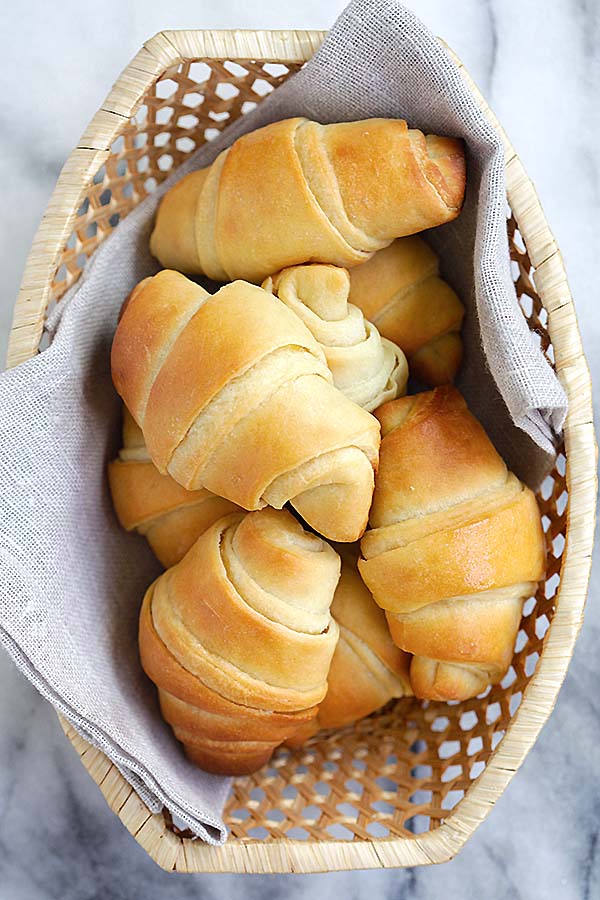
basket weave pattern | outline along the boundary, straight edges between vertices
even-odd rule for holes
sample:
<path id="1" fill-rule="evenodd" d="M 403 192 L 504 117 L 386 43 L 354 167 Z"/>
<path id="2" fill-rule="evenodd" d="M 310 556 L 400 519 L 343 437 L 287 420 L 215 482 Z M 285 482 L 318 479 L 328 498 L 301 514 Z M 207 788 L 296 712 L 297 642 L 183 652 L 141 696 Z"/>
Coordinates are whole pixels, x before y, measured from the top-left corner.
<path id="1" fill-rule="evenodd" d="M 353 727 L 315 738 L 300 751 L 279 750 L 268 766 L 253 776 L 236 779 L 224 816 L 232 835 L 225 848 L 207 848 L 176 829 L 168 817 L 152 816 L 111 763 L 62 723 L 111 806 L 159 864 L 180 870 L 279 871 L 409 864 L 436 861 L 452 856 L 485 815 L 532 744 L 553 703 L 567 664 L 553 665 L 543 679 L 536 674 L 545 645 L 554 641 L 554 656 L 570 654 L 581 618 L 587 572 L 584 564 L 582 581 L 561 634 L 550 627 L 561 595 L 562 566 L 569 527 L 570 500 L 567 489 L 571 456 L 562 448 L 555 467 L 538 494 L 548 549 L 548 572 L 536 595 L 526 602 L 513 663 L 504 680 L 481 697 L 458 704 L 422 703 L 411 698 L 396 702 Z M 89 157 L 74 159 L 80 178 L 78 194 L 73 194 L 70 214 L 62 216 L 53 259 L 45 258 L 45 278 L 34 299 L 38 315 L 25 308 L 23 291 L 17 307 L 10 351 L 13 363 L 33 353 L 39 344 L 45 311 L 78 279 L 88 257 L 127 214 L 190 153 L 246 112 L 302 65 L 320 41 L 319 33 L 295 33 L 284 42 L 279 35 L 234 35 L 183 32 L 160 35 L 150 41 L 122 77 L 82 139 L 80 151 L 89 150 Z M 561 370 L 559 354 L 551 336 L 552 294 L 538 295 L 532 279 L 549 257 L 532 261 L 519 228 L 524 220 L 514 207 L 523 206 L 518 181 L 513 178 L 515 203 L 508 229 L 515 283 L 523 312 L 551 363 Z M 586 430 L 581 451 L 590 467 L 580 470 L 593 481 L 593 439 Z M 538 697 L 530 702 L 527 720 L 517 711 L 537 683 Z M 522 729 L 516 746 L 503 738 L 519 719 Z M 145 62 L 145 81 L 132 87 L 125 76 L 138 71 Z M 37 274 L 30 259 L 22 289 L 31 296 L 27 278 Z M 592 420 L 586 406 L 580 411 L 581 427 Z M 593 501 L 587 517 L 593 531 Z M 260 41 L 273 40 L 266 53 Z M 579 539 L 590 538 L 589 526 Z M 117 104 L 128 106 L 126 117 Z"/>

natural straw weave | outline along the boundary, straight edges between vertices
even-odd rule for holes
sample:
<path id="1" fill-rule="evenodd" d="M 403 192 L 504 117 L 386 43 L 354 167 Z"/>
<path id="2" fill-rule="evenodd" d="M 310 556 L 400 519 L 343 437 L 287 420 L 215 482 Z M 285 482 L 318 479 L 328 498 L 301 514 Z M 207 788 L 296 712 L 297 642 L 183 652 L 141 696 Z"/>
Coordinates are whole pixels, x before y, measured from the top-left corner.
<path id="1" fill-rule="evenodd" d="M 533 745 L 557 698 L 581 623 L 591 560 L 596 494 L 596 452 L 592 420 L 591 385 L 562 261 L 533 187 L 506 137 L 507 194 L 512 213 L 509 232 L 516 286 L 526 318 L 537 333 L 569 396 L 564 448 L 539 494 L 548 547 L 548 574 L 536 597 L 527 602 L 510 675 L 484 697 L 457 705 L 401 700 L 356 726 L 315 741 L 300 752 L 281 751 L 255 776 L 237 779 L 225 815 L 232 838 L 218 849 L 187 838 L 162 815 L 152 815 L 110 761 L 76 734 L 64 720 L 62 726 L 111 807 L 140 844 L 163 868 L 181 871 L 296 872 L 418 865 L 451 859 L 485 817 Z M 322 32 L 181 32 L 162 32 L 147 42 L 123 73 L 65 165 L 32 246 L 15 309 L 8 354 L 9 367 L 33 356 L 40 346 L 47 309 L 78 279 L 85 261 L 115 226 L 188 154 L 248 110 L 311 57 L 323 39 Z M 481 97 L 482 108 L 496 127 L 501 129 Z M 478 92 L 461 65 L 461 71 L 478 98 Z"/>

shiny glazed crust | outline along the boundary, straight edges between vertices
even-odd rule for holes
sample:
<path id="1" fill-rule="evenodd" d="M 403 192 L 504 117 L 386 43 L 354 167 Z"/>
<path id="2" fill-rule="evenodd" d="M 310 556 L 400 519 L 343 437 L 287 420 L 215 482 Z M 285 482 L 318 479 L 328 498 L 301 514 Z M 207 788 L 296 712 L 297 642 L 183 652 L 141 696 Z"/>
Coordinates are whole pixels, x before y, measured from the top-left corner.
<path id="1" fill-rule="evenodd" d="M 372 713 L 392 699 L 412 694 L 409 675 L 410 655 L 399 649 L 392 641 L 384 613 L 376 604 L 357 571 L 355 563 L 344 559 L 340 578 L 331 608 L 331 612 L 339 627 L 340 634 L 329 671 L 327 694 L 320 704 L 317 717 L 304 725 L 285 743 L 294 747 L 299 746 L 320 729 L 339 728 L 350 724 Z"/>
<path id="2" fill-rule="evenodd" d="M 309 264 L 285 269 L 264 281 L 262 287 L 278 296 L 304 323 L 321 346 L 335 386 L 351 400 L 368 411 L 372 411 L 384 403 L 405 394 L 408 377 L 408 368 L 405 355 L 399 347 L 380 336 L 375 326 L 367 321 L 359 308 L 347 302 L 351 285 L 347 269 L 322 264 Z"/>
<path id="3" fill-rule="evenodd" d="M 268 509 L 244 515 L 230 515 L 211 526 L 196 542 L 180 563 L 163 574 L 147 591 L 140 618 L 139 636 L 142 666 L 158 687 L 162 711 L 190 758 L 209 771 L 225 774 L 241 774 L 254 771 L 267 761 L 275 747 L 313 718 L 326 691 L 326 680 L 339 632 L 329 610 L 339 575 L 340 560 L 336 553 L 321 539 L 305 531 L 289 512 Z"/>
<path id="4" fill-rule="evenodd" d="M 354 541 L 364 532 L 372 496 L 379 441 L 379 423 L 335 388 L 320 347 L 302 321 L 272 294 L 244 282 L 234 282 L 211 295 L 178 273 L 166 270 L 138 285 L 126 304 L 113 342 L 111 363 L 114 384 L 141 428 L 152 460 L 161 473 L 168 474 L 188 491 L 204 488 L 246 509 L 259 509 L 268 504 L 279 509 L 289 500 L 311 526 L 331 540 Z"/>
<path id="5" fill-rule="evenodd" d="M 162 200 L 151 239 L 151 250 L 163 266 L 224 281 L 240 278 L 257 283 L 279 269 L 307 262 L 323 262 L 343 266 L 356 266 L 397 237 L 411 234 L 452 220 L 460 213 L 465 189 L 465 162 L 463 142 L 410 130 L 404 120 L 374 119 L 323 126 L 298 117 L 271 124 L 239 138 L 230 148 L 222 152 L 209 169 L 189 174 L 170 190 Z"/>
<path id="6" fill-rule="evenodd" d="M 112 499 L 116 514 L 122 527 L 129 531 L 135 530 L 146 537 L 154 553 L 166 569 L 179 562 L 198 537 L 216 521 L 226 515 L 241 510 L 235 504 L 204 489 L 187 491 L 169 476 L 160 474 L 150 459 L 141 431 L 126 408 L 124 408 L 123 435 L 123 447 L 117 459 L 108 464 L 108 476 Z"/>
<path id="7" fill-rule="evenodd" d="M 511 474 L 456 389 L 446 387 L 386 404 L 377 412 L 383 431 L 379 471 L 370 519 L 371 528 L 360 543 L 364 558 L 358 562 L 361 575 L 386 614 L 393 639 L 402 649 L 415 655 L 411 664 L 411 683 L 417 697 L 461 701 L 502 679 L 511 661 L 523 603 L 545 572 L 544 538 L 535 495 Z"/>
<path id="8" fill-rule="evenodd" d="M 460 300 L 448 284 L 439 277 L 439 260 L 431 248 L 420 237 L 412 236 L 398 239 L 384 249 L 377 252 L 365 263 L 350 270 L 350 302 L 358 306 L 384 337 L 396 343 L 407 355 L 411 374 L 427 385 L 436 386 L 454 381 L 462 359 L 462 343 L 460 332 L 465 310 Z"/>

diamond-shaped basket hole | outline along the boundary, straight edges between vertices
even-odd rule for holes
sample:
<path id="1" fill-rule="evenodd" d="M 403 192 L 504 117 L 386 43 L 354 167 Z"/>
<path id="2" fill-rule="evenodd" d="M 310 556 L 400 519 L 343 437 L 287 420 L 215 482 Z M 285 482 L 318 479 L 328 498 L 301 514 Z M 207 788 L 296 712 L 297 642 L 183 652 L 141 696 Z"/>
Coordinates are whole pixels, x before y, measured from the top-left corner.
<path id="1" fill-rule="evenodd" d="M 268 829 L 263 826 L 255 826 L 247 830 L 248 836 L 255 839 L 260 840 L 264 840 L 270 836 Z"/>
<path id="2" fill-rule="evenodd" d="M 364 791 L 364 786 L 359 782 L 355 779 L 349 779 L 345 781 L 344 788 L 351 794 L 357 797 L 361 797 Z"/>
<path id="3" fill-rule="evenodd" d="M 257 107 L 257 102 L 247 100 L 242 103 L 241 109 L 241 114 L 245 115 L 253 110 Z"/>
<path id="4" fill-rule="evenodd" d="M 380 814 L 385 815 L 393 815 L 395 807 L 387 801 L 381 800 L 377 800 L 370 804 L 371 808 Z"/>
<path id="5" fill-rule="evenodd" d="M 289 70 L 284 64 L 278 63 L 271 63 L 267 62 L 262 67 L 265 72 L 277 78 L 281 76 L 286 74 Z"/>
<path id="6" fill-rule="evenodd" d="M 539 653 L 536 651 L 528 655 L 526 659 L 525 666 L 525 673 L 529 678 L 535 671 L 539 658 Z"/>
<path id="7" fill-rule="evenodd" d="M 522 629 L 518 632 L 515 644 L 515 652 L 518 653 L 525 647 L 528 642 L 528 636 L 525 631 Z"/>
<path id="8" fill-rule="evenodd" d="M 154 136 L 154 145 L 158 147 L 162 147 L 168 144 L 171 139 L 171 135 L 170 132 L 160 132 Z"/>
<path id="9" fill-rule="evenodd" d="M 228 100 L 238 96 L 240 92 L 239 88 L 228 82 L 221 82 L 216 85 L 215 92 L 220 99 Z"/>
<path id="10" fill-rule="evenodd" d="M 432 791 L 422 789 L 418 789 L 409 796 L 408 801 L 413 805 L 423 805 L 431 802 L 432 798 Z"/>
<path id="11" fill-rule="evenodd" d="M 188 93 L 184 96 L 182 101 L 183 105 L 187 107 L 192 109 L 196 108 L 204 102 L 204 95 L 194 91 Z"/>
<path id="12" fill-rule="evenodd" d="M 497 731 L 492 734 L 491 741 L 491 747 L 494 751 L 503 738 L 505 733 L 504 729 L 500 729 L 502 730 Z"/>
<path id="13" fill-rule="evenodd" d="M 422 764 L 412 768 L 410 773 L 412 778 L 420 780 L 426 779 L 432 777 L 432 767 L 429 765 Z"/>
<path id="14" fill-rule="evenodd" d="M 178 116 L 177 125 L 182 128 L 190 129 L 194 128 L 198 125 L 199 121 L 198 117 L 190 113 Z"/>
<path id="15" fill-rule="evenodd" d="M 252 85 L 252 91 L 260 96 L 264 96 L 273 91 L 273 85 L 264 79 L 256 78 Z"/>
<path id="16" fill-rule="evenodd" d="M 176 91 L 178 86 L 177 82 L 169 78 L 158 80 L 155 86 L 155 92 L 157 97 L 164 99 L 171 97 Z"/>
<path id="17" fill-rule="evenodd" d="M 557 591 L 558 587 L 560 583 L 560 576 L 556 573 L 546 580 L 545 587 L 545 591 L 544 591 L 546 599 L 550 599 L 554 597 Z"/>
<path id="18" fill-rule="evenodd" d="M 467 748 L 467 755 L 472 756 L 480 752 L 483 748 L 483 738 L 480 736 L 475 736 L 470 739 Z M 499 704 L 495 704 L 500 710 Z"/>
<path id="19" fill-rule="evenodd" d="M 457 764 L 453 764 L 445 769 L 442 774 L 441 779 L 444 783 L 450 782 L 459 777 L 463 774 L 463 769 L 462 765 Z"/>
<path id="20" fill-rule="evenodd" d="M 442 732 L 448 729 L 449 724 L 449 720 L 447 716 L 437 716 L 434 720 L 431 725 L 431 730 L 435 732 Z"/>
<path id="21" fill-rule="evenodd" d="M 168 171 L 172 168 L 173 164 L 173 157 L 169 154 L 163 154 L 157 159 L 157 164 L 160 170 L 164 172 Z"/>
<path id="22" fill-rule="evenodd" d="M 404 824 L 406 829 L 413 834 L 422 834 L 430 830 L 430 817 L 421 814 L 417 814 L 407 819 Z"/>
<path id="23" fill-rule="evenodd" d="M 176 148 L 180 151 L 186 153 L 190 153 L 195 149 L 196 145 L 194 141 L 190 138 L 186 136 L 177 138 L 176 143 Z"/>
<path id="24" fill-rule="evenodd" d="M 464 731 L 470 731 L 476 726 L 478 722 L 478 718 L 477 713 L 473 710 L 469 710 L 464 712 L 460 716 L 459 723 L 459 727 Z"/>
<path id="25" fill-rule="evenodd" d="M 375 784 L 382 790 L 389 793 L 397 793 L 398 789 L 398 784 L 387 776 L 380 776 L 375 779 Z"/>
<path id="26" fill-rule="evenodd" d="M 323 781 L 319 781 L 314 784 L 314 789 L 316 793 L 324 798 L 328 797 L 331 793 L 331 786 Z"/>
<path id="27" fill-rule="evenodd" d="M 207 128 L 204 132 L 205 139 L 209 142 L 215 139 L 220 134 L 220 130 L 216 128 Z"/>
<path id="28" fill-rule="evenodd" d="M 476 760 L 472 765 L 470 769 L 469 776 L 473 780 L 479 776 L 484 770 L 486 766 L 485 762 L 481 760 Z"/>
<path id="29" fill-rule="evenodd" d="M 517 692 L 512 694 L 509 705 L 510 713 L 511 717 L 513 716 L 520 705 L 522 700 L 522 692 Z"/>
<path id="30" fill-rule="evenodd" d="M 246 821 L 250 816 L 250 811 L 245 808 L 238 808 L 230 811 L 228 817 L 230 821 L 234 824 L 240 823 Z"/>
<path id="31" fill-rule="evenodd" d="M 304 828 L 300 826 L 294 826 L 286 831 L 286 838 L 293 840 L 305 840 L 309 839 L 310 835 L 308 831 Z"/>
<path id="32" fill-rule="evenodd" d="M 330 834 L 330 836 L 337 840 L 353 840 L 355 836 L 353 831 L 340 823 L 334 823 L 326 827 L 326 831 Z"/>
<path id="33" fill-rule="evenodd" d="M 519 298 L 522 310 L 527 318 L 531 317 L 533 310 L 533 300 L 528 294 L 524 293 Z"/>
<path id="34" fill-rule="evenodd" d="M 442 809 L 449 810 L 453 809 L 457 804 L 464 796 L 464 790 L 450 790 L 443 799 L 441 805 Z"/>
<path id="35" fill-rule="evenodd" d="M 353 821 L 357 820 L 359 815 L 359 811 L 356 807 L 351 804 L 347 802 L 343 802 L 338 804 L 336 808 L 341 815 L 346 819 L 349 819 Z"/>
<path id="36" fill-rule="evenodd" d="M 197 84 L 201 84 L 209 79 L 211 74 L 211 68 L 204 62 L 197 61 L 190 63 L 188 73 L 189 78 Z"/>
<path id="37" fill-rule="evenodd" d="M 501 688 L 505 689 L 511 686 L 515 682 L 516 678 L 516 673 L 514 668 L 512 664 L 504 677 L 501 682 Z"/>
<path id="38" fill-rule="evenodd" d="M 224 62 L 224 68 L 229 72 L 236 77 L 241 78 L 248 75 L 248 70 L 238 62 L 228 60 Z"/>
<path id="39" fill-rule="evenodd" d="M 535 627 L 535 631 L 536 635 L 540 640 L 543 639 L 549 627 L 549 621 L 546 615 L 540 615 L 536 620 Z"/>
<path id="40" fill-rule="evenodd" d="M 307 820 L 311 824 L 315 824 L 319 820 L 321 816 L 323 811 L 318 806 L 314 804 L 310 804 L 301 811 L 301 815 L 303 819 Z"/>
<path id="41" fill-rule="evenodd" d="M 267 824 L 277 824 L 282 822 L 286 820 L 286 816 L 284 812 L 279 809 L 275 808 L 266 812 L 265 817 Z"/>
<path id="42" fill-rule="evenodd" d="M 295 785 L 287 783 L 282 789 L 282 796 L 285 800 L 294 801 L 298 795 L 298 789 Z"/>
<path id="43" fill-rule="evenodd" d="M 442 743 L 438 749 L 438 756 L 442 759 L 448 759 L 460 752 L 461 746 L 459 741 L 455 740 L 447 740 Z"/>
<path id="44" fill-rule="evenodd" d="M 380 839 L 389 837 L 391 831 L 384 824 L 378 821 L 374 821 L 367 824 L 365 831 L 374 838 L 378 838 Z"/>
<path id="45" fill-rule="evenodd" d="M 157 110 L 155 114 L 155 120 L 157 124 L 167 124 L 173 118 L 174 110 L 172 107 L 168 106 L 169 107 L 163 107 Z"/>

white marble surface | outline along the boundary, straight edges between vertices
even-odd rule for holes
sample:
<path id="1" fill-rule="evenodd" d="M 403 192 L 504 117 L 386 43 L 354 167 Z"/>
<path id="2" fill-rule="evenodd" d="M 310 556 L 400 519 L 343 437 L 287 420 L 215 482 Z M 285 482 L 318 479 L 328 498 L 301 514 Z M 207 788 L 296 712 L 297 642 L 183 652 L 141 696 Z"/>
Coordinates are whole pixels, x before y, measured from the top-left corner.
<path id="1" fill-rule="evenodd" d="M 405 871 L 270 877 L 166 875 L 155 867 L 111 813 L 64 738 L 54 713 L 0 653 L 0 900 L 65 900 L 153 898 L 326 897 L 335 891 L 349 898 L 490 898 L 555 898 L 577 900 L 600 898 L 600 714 L 597 647 L 600 641 L 599 572 L 592 579 L 586 623 L 554 714 L 524 766 L 491 815 L 457 859 L 442 867 Z M 567 265 L 589 362 L 597 382 L 600 376 L 600 316 L 597 311 L 600 204 L 600 177 L 597 150 L 600 140 L 600 7 L 597 0 L 459 0 L 413 0 L 413 9 L 460 54 L 504 124 L 536 185 Z M 0 25 L 3 41 L 0 148 L 3 176 L 3 222 L 0 261 L 3 288 L 0 306 L 0 345 L 4 348 L 11 311 L 30 241 L 63 161 L 119 72 L 145 39 L 163 27 L 327 27 L 344 5 L 343 0 L 305 0 L 301 3 L 177 0 L 167 4 L 158 0 L 104 0 L 102 4 L 31 2 L 1 5 Z"/>

